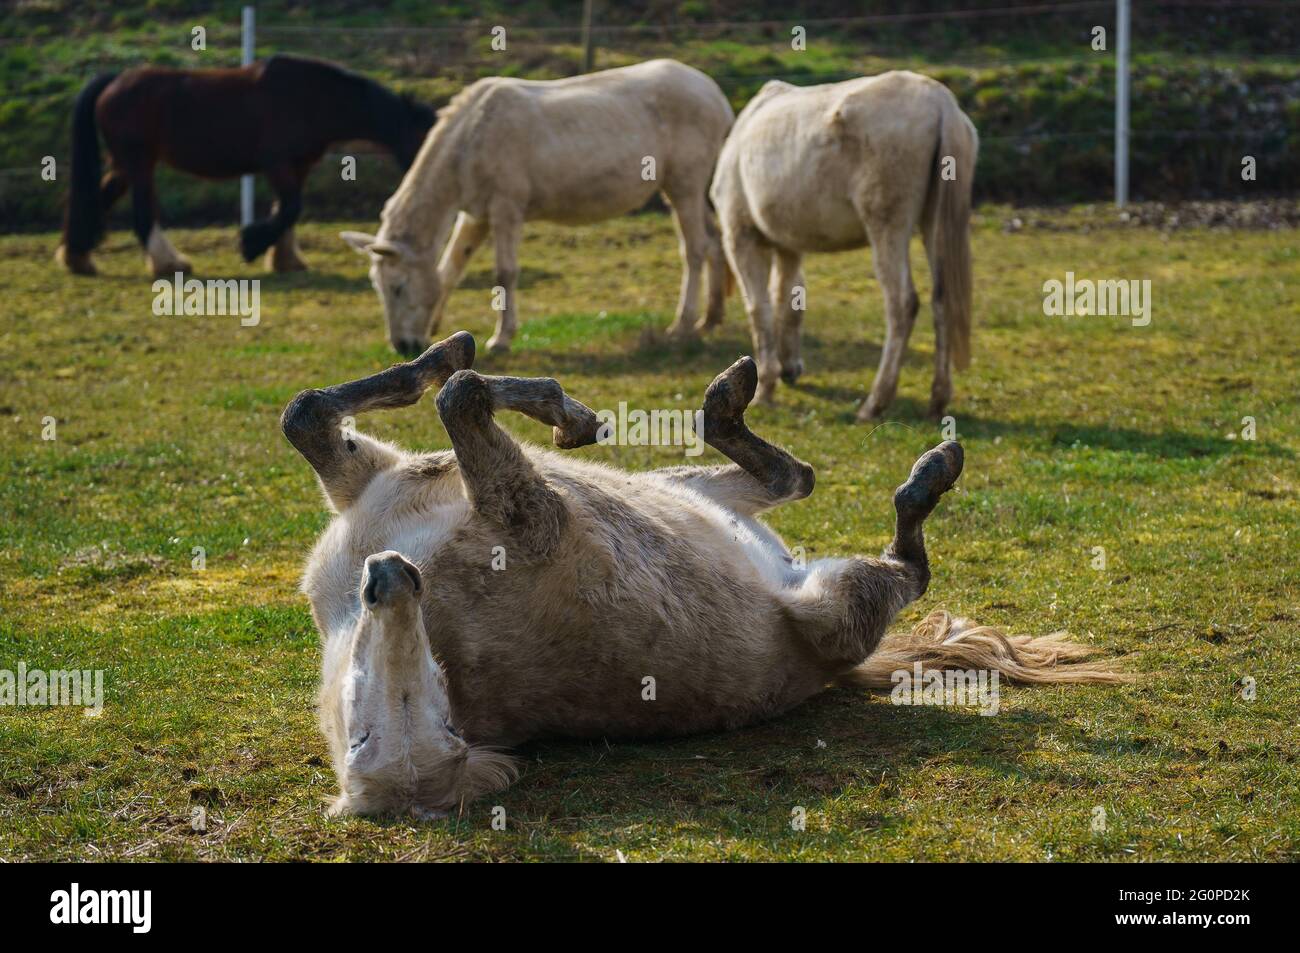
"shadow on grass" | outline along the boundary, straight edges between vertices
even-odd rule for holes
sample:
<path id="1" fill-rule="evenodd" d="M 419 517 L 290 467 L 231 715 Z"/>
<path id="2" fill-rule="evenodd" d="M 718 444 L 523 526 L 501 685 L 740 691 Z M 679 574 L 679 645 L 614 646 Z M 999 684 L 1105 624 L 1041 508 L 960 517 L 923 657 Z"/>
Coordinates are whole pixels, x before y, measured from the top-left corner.
<path id="1" fill-rule="evenodd" d="M 962 767 L 1035 782 L 1064 782 L 1075 778 L 1068 766 L 1026 765 L 1025 755 L 1036 750 L 1045 731 L 1099 756 L 1132 754 L 1132 746 L 1104 744 L 1041 712 L 1020 710 L 986 718 L 975 708 L 905 707 L 870 700 L 859 691 L 844 689 L 825 692 L 781 718 L 736 731 L 656 742 L 535 742 L 516 751 L 526 762 L 520 782 L 499 797 L 524 827 L 541 821 L 528 840 L 535 847 L 537 837 L 572 855 L 570 836 L 575 830 L 617 842 L 641 825 L 661 831 L 698 829 L 715 838 L 721 830 L 761 838 L 770 849 L 781 851 L 784 836 L 799 837 L 790 826 L 792 808 L 802 805 L 809 814 L 838 807 L 854 790 L 869 787 L 884 797 L 886 807 L 855 819 L 863 828 L 887 828 L 903 823 L 906 805 L 889 810 L 899 781 L 928 766 Z"/>

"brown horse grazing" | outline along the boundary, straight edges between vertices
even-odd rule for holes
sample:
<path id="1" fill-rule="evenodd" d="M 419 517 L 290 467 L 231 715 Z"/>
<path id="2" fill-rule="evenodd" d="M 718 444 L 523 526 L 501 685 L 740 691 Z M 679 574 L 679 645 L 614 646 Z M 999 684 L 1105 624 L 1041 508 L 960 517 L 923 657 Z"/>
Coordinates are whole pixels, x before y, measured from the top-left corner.
<path id="1" fill-rule="evenodd" d="M 90 254 L 104 234 L 106 210 L 130 188 L 133 194 L 133 226 L 156 277 L 190 269 L 189 263 L 169 244 L 160 227 L 153 169 L 160 161 L 180 170 L 215 180 L 263 172 L 278 196 L 270 216 L 241 229 L 240 249 L 247 262 L 271 248 L 267 265 L 280 272 L 304 268 L 291 231 L 300 214 L 302 185 L 309 171 L 332 143 L 362 139 L 386 146 L 404 170 L 409 167 L 435 118 L 433 110 L 362 76 L 322 61 L 279 55 L 244 68 L 197 70 L 145 67 L 96 77 L 80 92 L 73 109 L 71 186 L 61 246 L 55 256 L 75 274 L 95 274 Z M 112 164 L 101 181 L 97 130 L 103 134 Z"/>

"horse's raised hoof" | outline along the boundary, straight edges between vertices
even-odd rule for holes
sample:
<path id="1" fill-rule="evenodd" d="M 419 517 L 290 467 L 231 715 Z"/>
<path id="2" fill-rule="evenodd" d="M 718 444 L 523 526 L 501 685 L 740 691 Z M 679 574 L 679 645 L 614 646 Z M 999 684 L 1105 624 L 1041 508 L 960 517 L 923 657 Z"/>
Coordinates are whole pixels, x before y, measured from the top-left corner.
<path id="1" fill-rule="evenodd" d="M 794 385 L 802 375 L 804 370 L 803 362 L 799 360 L 788 366 L 783 366 L 780 375 L 782 381 L 789 385 Z"/>
<path id="2" fill-rule="evenodd" d="M 465 331 L 458 331 L 444 340 L 434 343 L 412 362 L 422 367 L 429 367 L 442 374 L 444 380 L 457 370 L 472 368 L 476 351 L 476 345 L 472 335 Z"/>
<path id="3" fill-rule="evenodd" d="M 60 245 L 55 253 L 55 260 L 64 266 L 72 274 L 87 276 L 97 276 L 97 270 L 92 261 L 89 253 L 72 253 L 67 251 L 66 246 Z"/>
<path id="4" fill-rule="evenodd" d="M 912 467 L 909 477 L 895 492 L 894 501 L 899 513 L 922 517 L 928 515 L 938 501 L 939 497 L 952 487 L 962 472 L 964 461 L 964 451 L 957 441 L 946 441 L 921 456 Z"/>
<path id="5" fill-rule="evenodd" d="M 715 378 L 706 391 L 703 403 L 705 434 L 710 438 L 732 432 L 742 424 L 745 411 L 755 396 L 758 378 L 757 367 L 752 357 L 742 357 Z"/>

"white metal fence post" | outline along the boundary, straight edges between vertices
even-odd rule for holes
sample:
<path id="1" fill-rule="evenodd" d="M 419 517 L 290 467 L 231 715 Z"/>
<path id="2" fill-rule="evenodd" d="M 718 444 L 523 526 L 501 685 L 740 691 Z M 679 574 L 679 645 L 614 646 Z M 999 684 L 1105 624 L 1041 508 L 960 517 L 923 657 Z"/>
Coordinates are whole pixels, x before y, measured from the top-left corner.
<path id="1" fill-rule="evenodd" d="M 1128 203 L 1129 181 L 1129 62 L 1130 20 L 1130 0 L 1117 0 L 1116 17 L 1116 72 L 1115 141 L 1115 202 L 1117 207 L 1123 207 Z"/>
<path id="2" fill-rule="evenodd" d="M 249 5 L 242 8 L 242 39 L 241 62 L 245 67 L 254 61 L 254 31 L 255 27 L 253 6 Z M 254 176 L 245 174 L 240 181 L 240 218 L 241 226 L 246 226 L 254 220 Z"/>

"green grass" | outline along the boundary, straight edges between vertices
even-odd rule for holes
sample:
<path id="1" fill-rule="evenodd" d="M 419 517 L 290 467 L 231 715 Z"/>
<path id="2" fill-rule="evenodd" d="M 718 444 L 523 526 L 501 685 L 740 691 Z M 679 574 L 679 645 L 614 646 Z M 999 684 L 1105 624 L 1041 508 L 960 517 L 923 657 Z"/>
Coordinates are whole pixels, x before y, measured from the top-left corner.
<path id="1" fill-rule="evenodd" d="M 421 859 L 721 859 L 1297 860 L 1300 856 L 1300 705 L 1298 304 L 1300 265 L 1295 232 L 1101 230 L 1002 232 L 1000 211 L 986 208 L 976 226 L 977 316 L 974 368 L 959 377 L 951 411 L 968 456 L 965 475 L 928 524 L 935 580 L 901 625 L 939 606 L 1022 632 L 1069 631 L 1145 675 L 1136 687 L 1007 689 L 995 718 L 968 709 L 904 708 L 858 691 L 832 690 L 784 718 L 739 732 L 654 744 L 543 744 L 527 749 L 523 780 L 445 823 L 326 819 L 322 808 L 335 786 L 312 711 L 319 650 L 306 603 L 295 587 L 305 551 L 328 519 L 310 470 L 278 433 L 277 414 L 294 391 L 360 376 L 391 362 L 363 263 L 333 235 L 341 224 L 301 229 L 311 274 L 269 277 L 236 261 L 233 228 L 173 234 L 204 275 L 263 277 L 261 325 L 242 329 L 235 317 L 156 318 L 140 254 L 129 234 L 116 231 L 98 255 L 100 279 L 75 279 L 52 266 L 53 235 L 0 237 L 0 668 L 103 668 L 108 700 L 98 719 L 67 709 L 0 708 L 0 859 Z M 528 228 L 520 293 L 524 323 L 511 358 L 479 361 L 483 370 L 555 377 L 589 406 L 695 407 L 712 375 L 750 348 L 738 298 L 717 335 L 686 349 L 664 342 L 680 274 L 668 219 L 646 214 L 584 229 Z M 804 380 L 749 416 L 753 428 L 816 466 L 816 494 L 772 514 L 772 525 L 811 556 L 879 551 L 892 529 L 891 491 L 939 431 L 923 419 L 933 338 L 923 309 L 889 421 L 873 428 L 852 420 L 879 358 L 883 310 L 866 252 L 809 258 Z M 1109 318 L 1044 318 L 1041 283 L 1070 270 L 1082 277 L 1151 278 L 1155 306 L 1149 328 Z M 490 334 L 490 258 L 477 259 L 451 302 L 447 328 Z M 429 401 L 410 410 L 368 416 L 361 426 L 416 448 L 448 445 Z M 636 469 L 682 462 L 665 449 L 593 447 L 579 453 Z M 502 421 L 519 436 L 544 441 L 544 428 L 513 415 Z M 1257 440 L 1233 439 L 1246 415 L 1257 419 Z M 208 832 L 190 831 L 192 807 L 208 810 Z M 1258 683 L 1253 702 L 1233 687 L 1246 675 Z M 507 830 L 491 829 L 492 805 L 507 809 Z M 1096 806 L 1108 812 L 1105 834 L 1089 829 Z M 57 440 L 41 440 L 43 417 L 57 418 Z M 916 247 L 917 285 L 927 300 L 926 268 Z M 808 810 L 807 830 L 791 830 L 794 807 Z M 1093 546 L 1106 548 L 1107 569 L 1091 569 Z M 194 546 L 206 549 L 206 570 L 190 568 Z"/>

